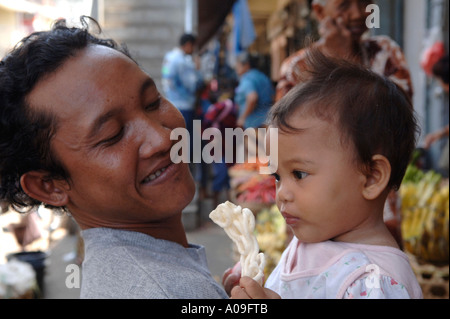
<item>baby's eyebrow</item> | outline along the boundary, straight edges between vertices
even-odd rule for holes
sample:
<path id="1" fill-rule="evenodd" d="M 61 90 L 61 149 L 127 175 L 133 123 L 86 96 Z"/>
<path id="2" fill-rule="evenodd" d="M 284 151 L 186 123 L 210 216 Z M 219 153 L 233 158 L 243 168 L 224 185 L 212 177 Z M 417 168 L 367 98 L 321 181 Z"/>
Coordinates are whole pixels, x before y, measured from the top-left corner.
<path id="1" fill-rule="evenodd" d="M 300 158 L 294 158 L 287 161 L 287 162 L 291 164 L 297 164 L 310 165 L 314 164 L 314 161 L 312 160 Z"/>

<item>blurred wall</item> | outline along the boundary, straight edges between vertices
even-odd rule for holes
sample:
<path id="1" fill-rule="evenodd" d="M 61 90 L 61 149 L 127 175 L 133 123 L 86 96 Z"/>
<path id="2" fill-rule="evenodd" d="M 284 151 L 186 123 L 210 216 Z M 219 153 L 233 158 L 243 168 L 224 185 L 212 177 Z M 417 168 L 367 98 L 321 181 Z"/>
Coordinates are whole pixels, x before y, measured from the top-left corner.
<path id="1" fill-rule="evenodd" d="M 161 66 L 164 54 L 178 44 L 178 39 L 184 30 L 185 16 L 185 0 L 103 0 L 102 27 L 106 36 L 112 38 L 118 42 L 125 43 L 133 56 L 143 68 L 155 81 L 158 87 L 161 88 L 160 84 L 161 74 Z"/>

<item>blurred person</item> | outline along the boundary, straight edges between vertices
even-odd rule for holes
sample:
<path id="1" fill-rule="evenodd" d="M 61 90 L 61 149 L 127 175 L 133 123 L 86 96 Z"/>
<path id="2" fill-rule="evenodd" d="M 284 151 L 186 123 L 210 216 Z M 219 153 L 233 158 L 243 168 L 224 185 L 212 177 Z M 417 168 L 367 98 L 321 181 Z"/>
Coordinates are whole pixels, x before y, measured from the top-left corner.
<path id="1" fill-rule="evenodd" d="M 0 63 L 0 200 L 6 201 L 17 210 L 33 209 L 41 205 L 69 212 L 81 228 L 85 246 L 85 255 L 82 267 L 81 298 L 225 298 L 226 294 L 209 273 L 204 248 L 188 243 L 181 219 L 182 211 L 192 200 L 195 190 L 193 178 L 186 163 L 173 164 L 169 154 L 175 141 L 170 139 L 171 130 L 186 126 L 182 114 L 158 90 L 153 79 L 143 71 L 124 48 L 109 39 L 101 39 L 88 32 L 88 19 L 82 18 L 82 27 L 67 27 L 64 20 L 60 20 L 48 31 L 34 33 L 23 39 Z"/>
<path id="2" fill-rule="evenodd" d="M 448 124 L 440 129 L 426 135 L 424 142 L 424 148 L 428 149 L 436 142 L 444 138 L 447 138 L 447 140 L 443 150 L 442 151 L 438 166 L 442 173 L 447 177 L 449 176 L 449 126 Z M 444 91 L 448 94 L 449 90 L 449 57 L 447 53 L 445 56 L 435 63 L 432 69 L 432 73 L 435 78 L 437 78 L 440 84 Z"/>
<path id="3" fill-rule="evenodd" d="M 253 59 L 249 53 L 245 52 L 238 55 L 236 65 L 236 72 L 239 77 L 239 83 L 235 92 L 235 101 L 238 106 L 239 112 L 237 123 L 238 126 L 245 129 L 263 127 L 265 122 L 266 116 L 273 102 L 273 96 L 274 92 L 272 84 L 269 78 L 263 73 L 255 68 Z"/>
<path id="4" fill-rule="evenodd" d="M 179 46 L 172 49 L 164 57 L 162 68 L 162 86 L 165 96 L 171 103 L 177 107 L 182 114 L 185 120 L 187 129 L 192 138 L 193 122 L 196 111 L 196 104 L 199 91 L 203 86 L 203 77 L 200 71 L 200 63 L 198 59 L 194 60 L 193 55 L 196 41 L 196 37 L 191 34 L 183 34 L 179 40 Z"/>
<path id="5" fill-rule="evenodd" d="M 247 52 L 242 52 L 237 58 L 235 69 L 240 81 L 235 91 L 235 102 L 238 107 L 238 113 L 237 126 L 245 130 L 250 128 L 255 129 L 254 134 L 249 136 L 245 141 L 243 146 L 248 161 L 252 161 L 257 158 L 259 152 L 264 152 L 258 140 L 258 128 L 265 127 L 265 121 L 269 110 L 273 103 L 274 93 L 274 89 L 271 80 L 263 73 L 255 68 L 255 59 Z"/>
<path id="6" fill-rule="evenodd" d="M 371 12 L 366 12 L 366 7 L 374 2 L 367 0 L 312 0 L 312 9 L 319 24 L 319 31 L 320 39 L 311 45 L 324 53 L 333 57 L 350 59 L 355 62 L 365 66 L 377 73 L 388 77 L 401 88 L 412 98 L 413 91 L 409 70 L 403 53 L 398 44 L 387 36 L 367 36 L 368 28 L 365 21 Z M 276 97 L 277 101 L 296 85 L 300 80 L 305 57 L 305 49 L 301 49 L 286 59 L 281 66 L 279 79 L 276 90 Z"/>
<path id="7" fill-rule="evenodd" d="M 214 206 L 216 208 L 219 204 L 219 196 L 222 191 L 225 191 L 227 200 L 231 198 L 229 193 L 230 187 L 230 177 L 228 173 L 228 168 L 234 164 L 225 162 L 225 152 L 231 148 L 233 148 L 233 154 L 235 154 L 234 145 L 227 141 L 225 131 L 228 127 L 232 129 L 236 128 L 237 116 L 237 107 L 233 100 L 233 88 L 227 90 L 230 92 L 223 92 L 217 99 L 216 95 L 220 92 L 215 92 L 210 95 L 210 99 L 212 103 L 208 108 L 204 116 L 204 129 L 211 128 L 218 129 L 221 134 L 222 158 L 212 163 L 213 175 L 212 187 Z M 214 138 L 207 143 L 212 143 L 217 142 Z M 214 154 L 209 155 L 214 156 Z"/>
<path id="8" fill-rule="evenodd" d="M 201 95 L 201 91 L 205 88 L 203 76 L 200 70 L 200 57 L 193 55 L 195 50 L 196 38 L 193 34 L 185 33 L 180 36 L 179 41 L 179 45 L 164 55 L 161 73 L 162 73 L 162 87 L 165 97 L 180 111 L 184 118 L 186 124 L 186 128 L 189 133 L 190 141 L 190 168 L 199 186 L 200 197 L 205 197 L 207 193 L 206 189 L 207 169 L 204 163 L 193 163 L 193 122 L 196 118 Z"/>

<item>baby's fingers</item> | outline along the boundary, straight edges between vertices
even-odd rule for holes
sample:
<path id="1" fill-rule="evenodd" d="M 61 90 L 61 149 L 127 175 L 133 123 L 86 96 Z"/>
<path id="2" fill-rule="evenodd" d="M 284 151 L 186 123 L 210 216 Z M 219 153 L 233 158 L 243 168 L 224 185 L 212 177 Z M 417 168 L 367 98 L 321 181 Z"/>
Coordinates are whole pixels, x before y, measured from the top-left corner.
<path id="1" fill-rule="evenodd" d="M 265 294 L 264 289 L 260 284 L 251 278 L 246 276 L 245 276 L 240 279 L 239 286 L 244 289 L 247 294 L 253 299 L 262 299 L 266 298 Z"/>
<path id="2" fill-rule="evenodd" d="M 259 283 L 249 277 L 242 277 L 239 282 L 239 286 L 234 287 L 231 293 L 231 297 L 235 299 L 276 299 L 281 297 L 271 290 L 263 288 Z"/>
<path id="3" fill-rule="evenodd" d="M 246 292 L 246 290 L 238 285 L 238 286 L 233 287 L 233 288 L 230 295 L 231 299 L 252 299 Z"/>

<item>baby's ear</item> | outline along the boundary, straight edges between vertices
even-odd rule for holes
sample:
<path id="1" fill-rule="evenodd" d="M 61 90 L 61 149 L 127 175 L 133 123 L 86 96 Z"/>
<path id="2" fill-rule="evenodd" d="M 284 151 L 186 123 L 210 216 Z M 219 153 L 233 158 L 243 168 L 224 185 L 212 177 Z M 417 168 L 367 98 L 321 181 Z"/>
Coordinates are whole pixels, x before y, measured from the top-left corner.
<path id="1" fill-rule="evenodd" d="M 67 205 L 69 197 L 64 186 L 67 182 L 51 179 L 48 178 L 48 173 L 41 171 L 31 171 L 22 175 L 20 179 L 21 186 L 25 193 L 29 196 L 37 200 L 50 205 L 57 207 L 62 207 Z"/>
<path id="2" fill-rule="evenodd" d="M 365 199 L 369 200 L 373 200 L 377 198 L 386 188 L 389 182 L 391 173 L 391 166 L 389 160 L 385 156 L 377 154 L 373 156 L 370 168 L 367 172 L 365 176 L 366 178 L 363 190 L 363 195 Z"/>

